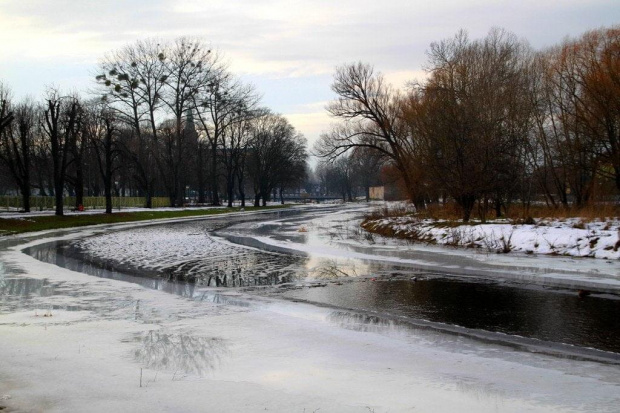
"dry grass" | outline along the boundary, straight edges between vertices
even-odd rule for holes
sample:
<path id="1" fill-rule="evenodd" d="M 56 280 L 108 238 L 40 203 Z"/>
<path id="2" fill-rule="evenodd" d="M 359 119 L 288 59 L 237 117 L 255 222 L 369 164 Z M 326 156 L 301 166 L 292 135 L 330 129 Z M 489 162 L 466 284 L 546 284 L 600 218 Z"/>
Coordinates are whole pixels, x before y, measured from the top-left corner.
<path id="1" fill-rule="evenodd" d="M 425 219 L 439 220 L 452 221 L 456 221 L 462 219 L 462 212 L 460 208 L 456 203 L 446 203 L 445 205 L 437 204 L 430 205 L 424 210 L 420 211 L 418 217 Z"/>
<path id="2" fill-rule="evenodd" d="M 515 220 L 523 220 L 529 217 L 536 218 L 548 218 L 562 220 L 562 219 L 579 218 L 585 223 L 599 220 L 602 221 L 607 219 L 620 217 L 620 205 L 616 205 L 607 203 L 592 204 L 580 209 L 576 208 L 553 208 L 542 205 L 532 206 L 527 210 L 521 206 L 512 206 L 508 211 L 507 218 Z"/>
<path id="3" fill-rule="evenodd" d="M 366 215 L 366 220 L 370 220 L 391 217 L 398 217 L 408 215 L 412 215 L 415 213 L 415 209 L 412 204 L 399 203 L 394 205 L 388 206 L 387 205 L 381 208 L 374 209 L 370 213 Z"/>
<path id="4" fill-rule="evenodd" d="M 595 221 L 603 221 L 612 218 L 616 218 L 620 217 L 620 205 L 616 205 L 607 203 L 593 204 L 580 209 L 576 208 L 555 208 L 542 205 L 536 205 L 530 206 L 528 210 L 519 204 L 511 206 L 504 214 L 502 218 L 510 220 L 516 223 L 529 223 L 534 219 L 548 218 L 562 220 L 572 218 L 580 218 L 583 224 Z M 437 204 L 431 205 L 426 209 L 416 214 L 417 218 L 456 222 L 462 220 L 462 211 L 453 201 L 445 205 Z M 367 218 L 374 219 L 412 214 L 414 212 L 409 208 L 400 207 L 396 208 L 384 208 L 375 211 Z M 491 220 L 495 219 L 495 213 L 493 209 L 487 213 L 487 219 Z M 472 213 L 472 220 L 479 220 L 476 207 Z"/>

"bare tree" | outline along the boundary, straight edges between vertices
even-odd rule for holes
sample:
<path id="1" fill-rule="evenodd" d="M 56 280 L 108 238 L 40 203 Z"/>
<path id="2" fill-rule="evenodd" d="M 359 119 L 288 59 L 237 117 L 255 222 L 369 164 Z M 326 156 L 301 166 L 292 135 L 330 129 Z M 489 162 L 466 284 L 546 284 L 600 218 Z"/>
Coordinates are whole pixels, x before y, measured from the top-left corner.
<path id="1" fill-rule="evenodd" d="M 33 146 L 38 126 L 38 112 L 33 102 L 27 101 L 18 105 L 13 112 L 13 121 L 0 134 L 0 158 L 7 167 L 19 189 L 22 196 L 24 212 L 30 212 L 31 178 L 31 162 Z"/>
<path id="2" fill-rule="evenodd" d="M 357 183 L 364 188 L 365 197 L 367 202 L 370 200 L 370 187 L 379 183 L 380 179 L 380 170 L 385 162 L 385 157 L 382 153 L 365 148 L 355 148 L 351 154 L 351 158 L 353 173 L 357 178 Z"/>
<path id="3" fill-rule="evenodd" d="M 221 204 L 219 195 L 220 161 L 220 147 L 225 131 L 231 124 L 231 120 L 240 102 L 233 98 L 238 84 L 224 65 L 214 65 L 211 71 L 207 73 L 200 85 L 199 93 L 194 95 L 193 103 L 201 133 L 204 137 L 209 150 L 210 160 L 209 164 L 211 169 L 209 174 L 211 194 L 211 203 L 216 206 Z"/>
<path id="4" fill-rule="evenodd" d="M 564 45 L 563 50 L 574 51 L 576 62 L 576 70 L 575 77 L 579 87 L 576 104 L 577 108 L 576 114 L 578 123 L 583 130 L 582 133 L 593 138 L 596 150 L 604 164 L 612 168 L 602 167 L 596 169 L 596 173 L 604 177 L 613 179 L 618 190 L 620 190 L 620 44 L 620 25 L 607 29 L 600 29 L 591 31 L 582 36 L 578 41 Z"/>
<path id="5" fill-rule="evenodd" d="M 116 112 L 119 120 L 131 127 L 133 140 L 126 145 L 125 156 L 132 161 L 137 181 L 145 195 L 147 208 L 152 207 L 152 198 L 155 190 L 158 137 L 158 125 L 161 121 L 161 113 L 164 105 L 162 97 L 168 76 L 168 69 L 163 62 L 166 58 L 165 47 L 153 40 L 137 42 L 118 51 L 109 54 L 99 63 L 99 73 L 96 78 L 102 93 L 102 98 L 110 104 L 110 108 Z"/>
<path id="6" fill-rule="evenodd" d="M 454 38 L 431 44 L 429 55 L 430 80 L 409 100 L 413 115 L 408 118 L 411 126 L 417 135 L 424 155 L 424 167 L 431 175 L 434 182 L 449 193 L 463 209 L 463 221 L 468 221 L 477 199 L 483 201 L 480 217 L 485 218 L 489 198 L 495 196 L 499 205 L 503 191 L 514 178 L 523 155 L 524 137 L 527 133 L 529 114 L 527 102 L 527 81 L 528 47 L 511 34 L 495 28 L 483 40 L 471 41 L 462 30 Z"/>
<path id="7" fill-rule="evenodd" d="M 292 182 L 298 182 L 305 173 L 305 164 L 307 157 L 305 148 L 306 142 L 302 135 L 298 134 L 286 119 L 279 115 L 270 114 L 268 112 L 254 120 L 252 128 L 253 137 L 248 149 L 247 162 L 247 172 L 252 178 L 255 196 L 254 206 L 260 206 L 261 202 L 263 206 L 270 200 L 274 189 L 286 187 Z"/>
<path id="8" fill-rule="evenodd" d="M 194 103 L 206 79 L 210 78 L 216 60 L 210 49 L 197 39 L 181 38 L 175 41 L 173 45 L 168 47 L 166 54 L 162 60 L 167 69 L 162 99 L 168 111 L 172 115 L 174 120 L 172 132 L 172 147 L 169 138 L 166 152 L 169 167 L 167 172 L 172 178 L 171 195 L 172 206 L 183 204 L 184 189 L 189 181 L 189 171 L 194 165 L 198 142 L 196 133 L 185 133 L 189 130 L 184 128 L 186 116 L 194 110 Z"/>
<path id="9" fill-rule="evenodd" d="M 337 99 L 329 104 L 327 109 L 330 114 L 342 122 L 321 138 L 315 149 L 320 156 L 327 158 L 333 158 L 353 148 L 368 148 L 379 152 L 392 162 L 398 169 L 406 184 L 410 200 L 420 207 L 424 207 L 421 186 L 413 173 L 412 162 L 415 162 L 416 150 L 415 142 L 404 119 L 402 110 L 403 96 L 388 85 L 381 74 L 376 74 L 370 65 L 359 63 L 338 67 L 331 89 L 338 95 Z"/>
<path id="10" fill-rule="evenodd" d="M 7 87 L 0 82 L 0 133 L 9 126 L 13 118 L 13 114 L 10 110 L 10 93 Z"/>
<path id="11" fill-rule="evenodd" d="M 237 180 L 240 192 L 243 192 L 243 175 L 245 155 L 250 137 L 250 122 L 262 112 L 256 109 L 259 97 L 252 86 L 244 85 L 230 76 L 218 77 L 217 86 L 220 92 L 216 94 L 207 91 L 199 116 L 204 133 L 215 152 L 219 155 L 225 180 L 228 207 L 232 207 L 234 198 L 234 188 Z M 212 163 L 218 160 L 212 158 Z"/>
<path id="12" fill-rule="evenodd" d="M 352 202 L 354 189 L 357 180 L 355 174 L 355 160 L 351 155 L 345 154 L 341 154 L 340 156 L 326 164 L 326 176 L 328 183 L 328 187 L 331 191 L 339 194 L 342 198 L 343 202 Z"/>
<path id="13" fill-rule="evenodd" d="M 82 109 L 80 103 L 76 97 L 62 97 L 57 90 L 50 90 L 46 99 L 46 104 L 43 117 L 44 118 L 43 127 L 44 132 L 50 144 L 53 167 L 53 172 L 54 192 L 56 200 L 55 214 L 59 216 L 63 216 L 63 198 L 67 169 L 72 142 L 76 140 L 82 126 Z"/>
<path id="14" fill-rule="evenodd" d="M 111 214 L 113 209 L 112 200 L 112 194 L 113 178 L 116 172 L 121 166 L 120 160 L 123 154 L 119 141 L 120 132 L 118 128 L 118 122 L 114 113 L 107 104 L 100 102 L 92 102 L 87 108 L 85 117 L 84 128 L 91 146 L 94 152 L 99 172 L 103 181 L 106 213 Z"/>

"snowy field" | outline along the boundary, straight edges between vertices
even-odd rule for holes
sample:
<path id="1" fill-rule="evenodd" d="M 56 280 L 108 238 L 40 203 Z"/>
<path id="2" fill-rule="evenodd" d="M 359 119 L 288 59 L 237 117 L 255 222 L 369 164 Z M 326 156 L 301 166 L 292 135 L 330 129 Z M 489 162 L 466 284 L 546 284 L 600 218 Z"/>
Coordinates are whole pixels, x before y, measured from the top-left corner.
<path id="1" fill-rule="evenodd" d="M 539 219 L 535 225 L 512 225 L 508 223 L 499 223 L 457 226 L 452 228 L 444 221 L 421 219 L 405 216 L 372 220 L 366 225 L 370 229 L 391 229 L 396 235 L 414 240 L 441 245 L 460 247 L 481 248 L 491 252 L 521 252 L 529 254 L 547 254 L 580 257 L 587 257 L 614 260 L 620 259 L 620 222 L 616 219 L 603 222 L 591 222 L 587 223 L 575 218 L 561 220 Z"/>

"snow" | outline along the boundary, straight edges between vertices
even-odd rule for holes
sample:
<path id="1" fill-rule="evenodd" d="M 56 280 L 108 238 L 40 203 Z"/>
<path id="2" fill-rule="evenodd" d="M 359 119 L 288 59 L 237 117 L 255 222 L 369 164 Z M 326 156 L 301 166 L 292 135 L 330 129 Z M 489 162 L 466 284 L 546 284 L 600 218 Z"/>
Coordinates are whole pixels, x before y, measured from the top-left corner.
<path id="1" fill-rule="evenodd" d="M 10 293 L 0 299 L 0 405 L 16 411 L 66 412 L 151 411 L 177 412 L 204 411 L 352 412 L 459 411 L 493 412 L 554 411 L 616 411 L 620 398 L 620 366 L 519 351 L 497 344 L 488 344 L 469 338 L 430 330 L 386 325 L 368 325 L 346 312 L 204 287 L 198 289 L 188 298 L 117 280 L 97 278 L 44 263 L 22 253 L 23 248 L 55 239 L 76 240 L 104 232 L 101 228 L 50 233 L 46 236 L 11 238 L 21 245 L 0 247 L 0 285 L 14 285 Z M 300 233 L 298 222 L 283 220 L 277 223 L 292 236 L 308 237 L 313 248 L 333 241 L 317 226 L 333 222 L 318 215 L 315 222 L 303 223 L 308 231 Z M 356 212 L 346 211 L 333 217 L 341 225 L 352 222 Z M 124 248 L 112 249 L 114 236 L 127 237 L 126 233 L 116 232 L 104 235 L 111 254 Z M 350 240 L 328 244 L 343 258 Z M 173 245 L 164 244 L 169 253 L 158 265 L 176 261 Z M 214 245 L 220 240 L 212 239 L 208 249 L 231 248 Z M 164 239 L 156 239 L 148 248 L 153 248 Z M 292 242 L 271 239 L 285 246 Z M 138 259 L 147 262 L 148 254 Z M 51 309 L 52 317 L 43 317 Z M 129 228 L 125 225 L 106 228 Z"/>
<path id="2" fill-rule="evenodd" d="M 504 250 L 538 254 L 547 254 L 615 260 L 620 259 L 620 222 L 616 219 L 603 222 L 593 222 L 585 223 L 578 219 L 555 220 L 551 219 L 542 219 L 535 225 L 514 225 L 507 223 L 499 223 L 453 226 L 442 220 L 419 219 L 409 216 L 373 220 L 368 222 L 368 228 L 391 228 L 396 235 L 408 237 L 415 236 L 417 239 L 442 245 L 482 248 L 492 251 L 500 251 Z"/>

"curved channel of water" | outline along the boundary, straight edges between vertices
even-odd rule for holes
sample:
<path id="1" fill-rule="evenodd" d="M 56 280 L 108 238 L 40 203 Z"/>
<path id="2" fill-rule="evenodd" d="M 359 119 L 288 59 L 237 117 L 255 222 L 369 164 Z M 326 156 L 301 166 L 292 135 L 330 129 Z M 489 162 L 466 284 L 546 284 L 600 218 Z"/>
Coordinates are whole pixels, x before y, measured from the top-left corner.
<path id="1" fill-rule="evenodd" d="M 266 285 L 288 283 L 289 287 L 273 289 L 271 293 L 284 298 L 318 303 L 330 306 L 414 320 L 427 320 L 432 323 L 462 327 L 474 330 L 511 335 L 616 353 L 620 353 L 620 298 L 607 294 L 595 294 L 581 298 L 573 291 L 468 279 L 454 279 L 441 274 L 421 271 L 412 266 L 349 260 L 346 265 L 318 257 L 289 256 L 268 251 L 259 252 L 252 257 L 252 268 L 273 268 L 276 272 L 281 266 L 294 271 L 295 277 L 264 277 L 262 282 L 233 282 L 229 284 L 219 282 L 218 286 Z M 95 263 L 88 264 L 64 254 L 66 244 L 47 244 L 24 251 L 38 259 L 97 276 L 122 279 L 168 292 L 193 297 L 194 283 L 163 280 L 169 272 L 169 268 L 159 274 L 156 269 L 147 276 L 130 265 L 121 272 L 103 268 Z M 190 256 L 185 261 L 193 260 L 193 267 L 205 270 L 198 278 L 208 276 L 209 269 L 230 268 L 229 262 L 239 253 L 230 248 L 230 254 L 201 257 L 198 263 Z M 173 233 L 185 234 L 189 231 L 202 231 L 210 233 L 223 227 L 211 221 L 194 221 L 191 227 L 186 224 L 165 224 L 157 228 Z M 316 269 L 334 269 L 319 285 L 316 281 L 321 271 Z M 300 281 L 309 279 L 314 282 L 300 286 Z M 346 270 L 352 265 L 358 265 L 353 272 Z M 185 267 L 181 259 L 175 265 Z M 123 272 L 135 273 L 129 276 Z M 371 274 L 377 280 L 371 281 Z"/>

